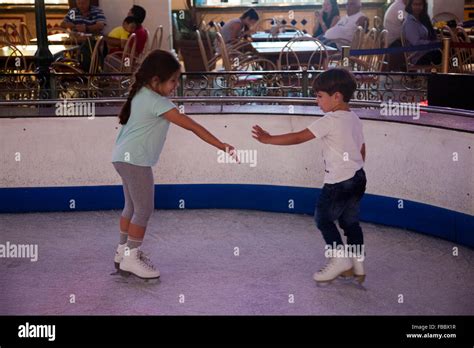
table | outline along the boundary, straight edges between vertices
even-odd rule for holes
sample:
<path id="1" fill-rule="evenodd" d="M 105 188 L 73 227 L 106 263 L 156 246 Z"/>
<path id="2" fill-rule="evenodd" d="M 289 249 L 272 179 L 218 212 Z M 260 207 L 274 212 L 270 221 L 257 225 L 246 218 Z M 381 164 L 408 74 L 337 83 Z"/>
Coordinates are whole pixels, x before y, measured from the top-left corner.
<path id="1" fill-rule="evenodd" d="M 15 64 L 16 53 L 9 47 L 0 47 L 0 69 L 11 67 Z M 38 48 L 38 45 L 19 45 L 15 46 L 22 55 L 25 61 L 28 66 L 36 60 L 35 54 Z M 74 45 L 49 45 L 49 50 L 53 55 L 53 59 L 56 59 L 61 56 L 64 52 L 79 49 L 80 46 Z M 28 67 L 21 67 L 22 69 L 26 69 Z M 21 59 L 21 55 L 17 56 Z"/>
<path id="2" fill-rule="evenodd" d="M 257 51 L 259 55 L 271 61 L 276 65 L 278 65 L 278 61 L 280 54 L 282 50 L 289 42 L 274 41 L 272 42 L 253 42 L 252 44 L 253 48 Z M 291 49 L 294 53 L 298 55 L 298 59 L 302 62 L 308 61 L 311 57 L 315 51 L 321 51 L 319 46 L 318 48 L 315 43 L 310 41 L 299 41 L 291 44 Z M 329 55 L 339 52 L 337 49 L 329 46 L 324 46 Z M 315 55 L 311 60 L 317 59 Z"/>
<path id="3" fill-rule="evenodd" d="M 47 37 L 50 44 L 64 44 L 70 42 L 83 42 L 90 38 L 94 36 L 93 34 L 82 33 L 78 33 L 74 32 L 75 33 L 60 33 L 49 35 Z M 38 39 L 35 38 L 31 40 L 31 44 L 36 44 Z"/>
<path id="4" fill-rule="evenodd" d="M 297 35 L 297 31 L 287 31 L 283 33 L 278 33 L 278 35 L 274 36 L 272 36 L 272 34 L 268 32 L 257 32 L 252 35 L 251 36 L 252 41 L 255 42 L 263 42 L 271 40 L 285 41 L 289 41 L 294 38 L 297 37 L 301 37 L 301 35 Z M 308 34 L 304 34 L 303 36 L 308 37 L 312 37 Z"/>
<path id="5" fill-rule="evenodd" d="M 16 47 L 23 56 L 27 59 L 31 58 L 35 58 L 35 54 L 38 48 L 38 45 L 18 45 L 14 47 Z M 80 47 L 76 45 L 49 45 L 49 49 L 53 56 L 56 56 L 66 51 L 71 51 Z M 9 47 L 2 47 L 0 50 L 0 58 L 5 58 L 9 57 L 13 54 L 13 50 Z"/>

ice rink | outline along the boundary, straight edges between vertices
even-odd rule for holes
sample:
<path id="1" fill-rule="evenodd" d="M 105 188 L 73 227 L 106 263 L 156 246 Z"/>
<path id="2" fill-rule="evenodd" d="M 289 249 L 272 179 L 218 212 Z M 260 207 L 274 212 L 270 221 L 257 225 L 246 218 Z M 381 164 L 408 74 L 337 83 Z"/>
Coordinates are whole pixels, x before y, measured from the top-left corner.
<path id="1" fill-rule="evenodd" d="M 471 315 L 474 311 L 474 253 L 472 249 L 444 240 L 404 230 L 362 222 L 365 237 L 367 278 L 363 289 L 350 282 L 337 281 L 325 286 L 317 286 L 311 275 L 324 265 L 324 242 L 311 216 L 242 210 L 156 210 L 152 216 L 143 247 L 161 272 L 161 280 L 155 284 L 146 284 L 141 281 L 114 275 L 113 257 L 119 236 L 118 225 L 119 210 L 111 211 L 58 213 L 0 214 L 1 235 L 0 243 L 38 244 L 38 260 L 7 258 L 0 260 L 0 315 L 262 315 Z M 453 248 L 457 248 L 457 256 L 453 254 Z"/>

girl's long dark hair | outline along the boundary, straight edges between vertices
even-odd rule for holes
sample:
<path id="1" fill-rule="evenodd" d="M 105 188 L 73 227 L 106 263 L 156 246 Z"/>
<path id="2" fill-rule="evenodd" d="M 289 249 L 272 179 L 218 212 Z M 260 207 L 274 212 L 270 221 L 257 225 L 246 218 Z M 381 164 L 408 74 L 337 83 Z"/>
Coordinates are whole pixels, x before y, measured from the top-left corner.
<path id="1" fill-rule="evenodd" d="M 122 125 L 126 125 L 130 117 L 132 100 L 138 91 L 152 80 L 153 77 L 157 76 L 162 83 L 170 79 L 181 67 L 180 63 L 177 60 L 174 55 L 167 51 L 161 50 L 154 50 L 148 54 L 135 74 L 134 78 L 134 82 L 132 85 L 126 102 L 123 106 L 119 115 L 119 123 Z"/>
<path id="2" fill-rule="evenodd" d="M 326 24 L 329 18 L 330 21 L 329 24 L 330 26 L 332 22 L 335 16 L 339 16 L 340 14 L 339 8 L 338 5 L 337 0 L 329 0 L 331 4 L 331 11 L 328 15 L 326 12 L 323 12 L 323 20 Z"/>
<path id="3" fill-rule="evenodd" d="M 422 0 L 423 2 L 423 10 L 421 14 L 420 13 L 419 21 L 427 28 L 429 35 L 430 38 L 433 39 L 437 36 L 435 32 L 430 18 L 428 14 L 428 7 L 427 0 Z M 412 6 L 414 0 L 409 0 L 406 6 L 405 11 L 410 14 L 413 15 L 413 11 Z"/>

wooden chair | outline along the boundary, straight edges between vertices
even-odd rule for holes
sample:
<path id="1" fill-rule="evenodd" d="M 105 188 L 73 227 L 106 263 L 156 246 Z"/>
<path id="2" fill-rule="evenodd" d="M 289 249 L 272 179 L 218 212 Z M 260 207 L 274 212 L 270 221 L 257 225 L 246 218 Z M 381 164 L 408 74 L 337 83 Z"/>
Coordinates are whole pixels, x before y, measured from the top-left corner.
<path id="1" fill-rule="evenodd" d="M 277 70 L 287 71 L 296 70 L 326 70 L 329 62 L 328 53 L 324 44 L 317 39 L 312 37 L 297 37 L 287 42 L 280 52 L 277 64 Z M 279 82 L 282 89 L 286 89 L 290 91 L 294 90 L 299 95 L 302 85 L 302 75 L 299 73 L 286 73 L 281 75 Z M 298 52 L 297 48 L 300 43 L 303 43 L 312 47 L 311 51 L 303 52 Z M 309 79 L 314 76 L 308 75 Z"/>
<path id="2" fill-rule="evenodd" d="M 376 72 L 382 72 L 387 64 L 385 60 L 385 54 L 379 54 L 381 55 L 353 56 L 349 56 L 350 68 L 353 71 Z M 356 75 L 356 79 L 358 83 L 358 90 L 362 97 L 362 94 L 366 100 L 375 100 L 379 99 L 379 93 L 378 93 L 381 76 L 377 74 L 366 74 L 362 75 Z M 388 44 L 387 37 L 388 31 L 385 29 L 378 33 L 374 27 L 366 36 L 367 36 L 363 43 L 367 46 L 362 45 L 361 49 L 374 49 L 387 48 Z"/>
<path id="3" fill-rule="evenodd" d="M 4 29 L 0 28 L 0 41 L 7 42 L 9 42 L 7 33 L 6 32 Z"/>
<path id="4" fill-rule="evenodd" d="M 18 48 L 13 43 L 4 40 L 0 40 L 0 48 L 5 51 L 9 51 L 9 54 L 3 62 L 3 66 L 0 66 L 3 73 L 20 73 L 30 71 L 29 67 L 27 63 L 26 59 Z"/>
<path id="5" fill-rule="evenodd" d="M 275 64 L 268 60 L 257 56 L 250 56 L 237 51 L 229 52 L 227 47 L 221 34 L 217 32 L 216 37 L 216 41 L 219 47 L 220 55 L 222 57 L 223 65 L 226 71 L 244 71 L 250 73 L 247 75 L 231 75 L 226 78 L 226 87 L 228 88 L 241 87 L 245 85 L 249 82 L 255 83 L 264 80 L 264 76 L 255 72 L 266 70 L 276 70 Z"/>
<path id="6" fill-rule="evenodd" d="M 209 24 L 204 21 L 202 21 L 201 26 L 201 31 L 204 35 L 205 40 L 206 39 L 209 50 L 209 51 L 213 57 L 216 53 L 214 42 L 211 37 L 211 34 L 215 35 L 217 32 L 217 28 L 214 26 L 209 25 Z"/>
<path id="7" fill-rule="evenodd" d="M 459 70 L 461 73 L 472 74 L 474 73 L 474 48 L 458 48 L 457 53 L 460 61 L 459 64 Z M 458 39 L 458 42 L 465 43 L 471 43 L 469 36 L 463 27 L 458 26 L 456 29 L 456 35 Z"/>
<path id="8" fill-rule="evenodd" d="M 380 32 L 384 29 L 383 24 L 383 20 L 382 18 L 378 16 L 374 16 L 373 21 L 374 23 L 373 28 L 374 28 L 379 32 Z"/>
<path id="9" fill-rule="evenodd" d="M 23 45 L 27 45 L 30 44 L 33 37 L 26 23 L 22 22 L 20 24 L 20 31 L 19 29 L 21 41 Z"/>
<path id="10" fill-rule="evenodd" d="M 115 52 L 106 56 L 104 64 L 104 70 L 110 72 L 124 73 L 133 72 L 135 67 L 136 59 L 136 34 L 131 34 L 128 39 L 122 52 Z"/>
<path id="11" fill-rule="evenodd" d="M 417 52 L 404 52 L 405 61 L 407 72 L 428 72 L 440 70 L 440 66 L 432 65 L 419 65 L 411 63 L 411 57 Z M 402 47 L 408 47 L 406 39 L 402 30 L 401 35 L 401 39 Z"/>
<path id="12" fill-rule="evenodd" d="M 205 68 L 205 71 L 209 72 L 213 70 L 215 68 L 217 61 L 221 58 L 220 55 L 216 54 L 217 53 L 212 54 L 212 52 L 206 50 L 206 48 L 204 44 L 200 30 L 196 30 L 196 34 L 203 64 Z M 207 54 L 211 55 L 213 56 L 207 56 L 209 55 Z"/>
<path id="13" fill-rule="evenodd" d="M 251 51 L 251 46 L 249 41 L 241 38 L 240 39 L 236 39 L 226 43 L 226 45 L 230 51 L 240 51 L 243 53 L 247 53 L 251 54 L 255 53 Z M 219 34 L 222 36 L 222 28 L 220 24 L 219 23 L 215 23 L 214 25 L 216 29 L 216 35 Z M 216 45 L 216 52 L 220 54 L 219 49 L 218 50 L 219 45 Z"/>
<path id="14" fill-rule="evenodd" d="M 287 42 L 280 52 L 277 64 L 278 70 L 323 70 L 327 69 L 328 63 L 328 53 L 325 46 L 318 39 L 311 37 L 297 37 Z M 294 49 L 299 43 L 303 43 L 311 45 L 315 49 L 308 55 L 301 55 Z"/>
<path id="15" fill-rule="evenodd" d="M 7 23 L 3 26 L 6 33 L 7 39 L 7 41 L 13 44 L 14 45 L 21 45 L 22 43 L 22 39 L 20 33 L 17 28 L 15 24 L 14 24 Z"/>
<path id="16" fill-rule="evenodd" d="M 362 26 L 358 26 L 354 33 L 351 41 L 339 40 L 335 41 L 340 50 L 342 46 L 349 46 L 351 50 L 355 50 L 359 49 L 363 46 L 365 31 Z M 342 53 L 331 54 L 328 66 L 332 67 L 339 66 L 341 62 L 342 57 Z"/>
<path id="17" fill-rule="evenodd" d="M 152 51 L 157 49 L 161 49 L 163 38 L 163 27 L 161 24 L 155 31 L 151 43 L 150 50 Z"/>
<path id="18" fill-rule="evenodd" d="M 106 87 L 116 83 L 112 80 L 104 82 L 100 77 L 87 75 L 87 73 L 91 75 L 97 74 L 101 71 L 100 60 L 101 62 L 100 56 L 103 51 L 105 42 L 105 38 L 101 36 L 97 38 L 97 39 L 92 52 L 90 65 L 88 73 L 79 67 L 64 61 L 59 61 L 52 63 L 51 68 L 52 72 L 65 74 L 60 76 L 59 77 L 59 85 L 65 87 L 60 92 L 62 98 L 86 98 L 97 97 L 97 91 L 102 90 Z"/>

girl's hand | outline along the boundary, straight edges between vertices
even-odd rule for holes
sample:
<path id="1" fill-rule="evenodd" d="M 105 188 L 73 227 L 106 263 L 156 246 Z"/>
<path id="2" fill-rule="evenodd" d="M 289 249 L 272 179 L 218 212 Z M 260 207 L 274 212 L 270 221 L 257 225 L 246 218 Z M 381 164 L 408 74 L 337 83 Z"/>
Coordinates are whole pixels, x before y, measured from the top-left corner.
<path id="1" fill-rule="evenodd" d="M 237 153 L 235 149 L 232 145 L 226 143 L 222 143 L 222 147 L 221 150 L 226 152 L 227 153 L 238 163 L 240 163 L 238 158 Z"/>
<path id="2" fill-rule="evenodd" d="M 258 125 L 254 125 L 252 130 L 252 134 L 253 138 L 260 142 L 264 144 L 268 144 L 272 136 L 266 131 L 259 126 Z"/>

